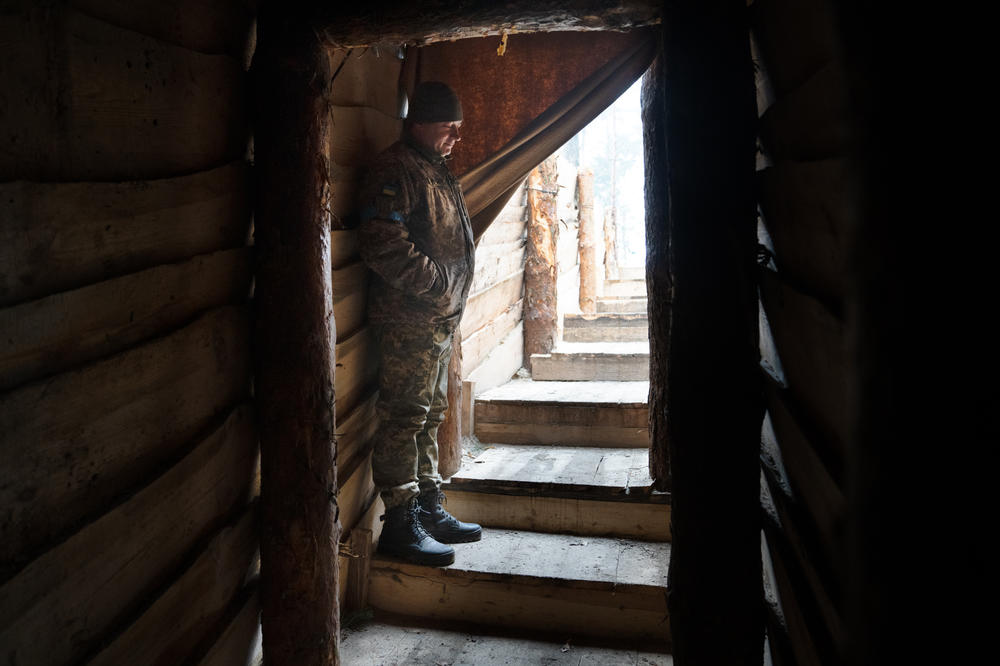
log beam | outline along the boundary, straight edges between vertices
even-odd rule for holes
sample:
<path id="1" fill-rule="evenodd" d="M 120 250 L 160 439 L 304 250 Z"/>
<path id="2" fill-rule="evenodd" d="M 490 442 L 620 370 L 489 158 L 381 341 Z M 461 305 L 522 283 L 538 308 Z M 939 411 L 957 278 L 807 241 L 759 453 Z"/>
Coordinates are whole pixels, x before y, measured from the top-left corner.
<path id="1" fill-rule="evenodd" d="M 593 206 L 593 171 L 585 168 L 579 170 L 577 177 L 577 192 L 579 216 L 578 246 L 579 250 L 579 307 L 584 314 L 596 314 L 597 286 L 597 270 L 596 233 Z"/>
<path id="2" fill-rule="evenodd" d="M 668 4 L 663 23 L 663 48 L 647 80 L 644 101 L 649 149 L 647 190 L 655 193 L 647 207 L 648 276 L 652 370 L 649 409 L 654 419 L 653 461 L 663 461 L 663 449 L 668 446 L 672 491 L 672 551 L 668 598 L 675 661 L 688 665 L 739 666 L 762 663 L 763 632 L 759 498 L 759 458 L 762 398 L 758 366 L 755 267 L 756 225 L 753 189 L 756 108 L 746 3 L 741 0 L 718 0 L 706 3 L 690 0 Z M 659 486 L 663 483 L 662 471 L 653 466 Z"/>
<path id="3" fill-rule="evenodd" d="M 557 207 L 557 162 L 550 157 L 533 170 L 528 177 L 528 200 L 530 212 L 527 230 L 527 243 L 524 274 L 524 367 L 530 369 L 531 354 L 547 354 L 552 350 L 558 337 L 557 283 L 558 273 L 556 262 L 556 253 L 558 226 Z"/>
<path id="4" fill-rule="evenodd" d="M 339 525 L 334 439 L 334 326 L 330 250 L 330 223 L 326 200 L 328 181 L 326 151 L 329 144 L 329 60 L 310 27 L 291 12 L 268 3 L 259 18 L 258 45 L 252 69 L 256 102 L 255 154 L 258 173 L 255 224 L 258 261 L 256 276 L 256 391 L 261 449 L 261 580 L 264 659 L 271 666 L 330 666 L 339 663 L 338 557 Z"/>

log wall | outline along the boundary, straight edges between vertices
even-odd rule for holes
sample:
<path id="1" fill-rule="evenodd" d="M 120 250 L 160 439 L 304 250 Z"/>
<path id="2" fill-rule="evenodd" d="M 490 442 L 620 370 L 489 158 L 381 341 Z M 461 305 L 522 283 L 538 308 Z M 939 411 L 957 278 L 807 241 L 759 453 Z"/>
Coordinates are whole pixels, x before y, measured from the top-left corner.
<path id="1" fill-rule="evenodd" d="M 773 255 L 763 263 L 760 287 L 762 368 L 765 379 L 768 413 L 762 433 L 762 495 L 765 512 L 765 547 L 770 561 L 768 630 L 775 664 L 842 664 L 845 644 L 843 593 L 845 582 L 845 473 L 848 441 L 848 366 L 845 313 L 848 277 L 847 255 L 849 219 L 846 92 L 832 14 L 826 1 L 757 0 L 752 7 L 761 145 L 756 182 L 762 243 Z"/>
<path id="2" fill-rule="evenodd" d="M 246 2 L 73 0 L 63 3 L 7 2 L 0 20 L 0 89 L 18 97 L 0 108 L 0 306 L 0 566 L 0 653 L 5 662 L 24 664 L 221 663 L 212 655 L 227 654 L 225 664 L 252 660 L 257 630 L 257 435 L 252 411 L 249 306 L 252 289 L 250 170 L 247 165 L 246 67 L 252 47 L 252 15 Z"/>
<path id="3" fill-rule="evenodd" d="M 334 316 L 337 333 L 335 379 L 339 519 L 341 523 L 340 598 L 342 618 L 357 610 L 363 601 L 364 576 L 358 575 L 367 562 L 352 556 L 358 535 L 368 529 L 377 538 L 382 510 L 372 480 L 370 462 L 372 440 L 377 424 L 376 407 L 378 371 L 378 350 L 366 314 L 369 272 L 360 257 L 356 232 L 356 195 L 368 163 L 381 151 L 398 139 L 403 125 L 398 116 L 398 86 L 404 67 L 396 51 L 365 48 L 329 50 L 331 72 L 335 72 L 330 92 L 332 127 L 328 158 L 330 177 L 330 209 L 332 214 L 331 253 Z"/>
<path id="4" fill-rule="evenodd" d="M 523 349 L 523 293 L 527 211 L 526 192 L 523 185 L 514 194 L 495 221 L 482 236 L 477 244 L 475 272 L 466 309 L 460 325 L 462 337 L 462 376 L 464 380 L 475 382 L 475 391 L 479 392 L 506 382 L 521 368 Z"/>

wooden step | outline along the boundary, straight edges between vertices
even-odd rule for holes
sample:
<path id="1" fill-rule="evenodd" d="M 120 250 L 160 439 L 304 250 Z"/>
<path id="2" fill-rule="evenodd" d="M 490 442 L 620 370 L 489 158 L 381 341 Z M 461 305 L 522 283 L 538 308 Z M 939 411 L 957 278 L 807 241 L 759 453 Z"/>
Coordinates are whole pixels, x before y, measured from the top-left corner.
<path id="1" fill-rule="evenodd" d="M 444 486 L 448 511 L 463 520 L 477 522 L 483 526 L 593 536 L 622 537 L 656 541 L 669 541 L 670 494 L 652 492 L 648 466 L 648 450 L 632 448 L 565 447 L 497 444 L 490 446 L 473 459 L 467 459 L 457 473 Z"/>
<path id="2" fill-rule="evenodd" d="M 467 625 L 442 627 L 435 623 L 381 613 L 376 618 L 346 626 L 342 630 L 340 646 L 341 662 L 347 666 L 386 665 L 510 666 L 515 665 L 579 666 L 583 664 L 609 666 L 672 666 L 672 655 L 650 649 L 638 649 L 634 646 L 611 647 L 576 643 L 561 635 L 544 640 L 536 636 L 529 638 L 521 632 L 501 632 L 492 627 L 487 632 L 472 633 Z"/>
<path id="3" fill-rule="evenodd" d="M 601 296 L 608 298 L 646 298 L 646 285 L 645 276 L 637 279 L 608 279 L 604 282 Z"/>
<path id="4" fill-rule="evenodd" d="M 369 604 L 376 609 L 423 618 L 471 622 L 484 625 L 552 632 L 562 638 L 593 637 L 669 643 L 666 591 L 670 544 L 492 529 L 485 529 L 481 542 L 456 545 L 456 562 L 447 568 L 421 567 L 378 555 L 372 560 L 368 596 Z"/>
<path id="5" fill-rule="evenodd" d="M 647 313 L 647 298 L 643 296 L 641 297 L 601 297 L 596 300 L 596 309 L 598 313 Z"/>
<path id="6" fill-rule="evenodd" d="M 476 398 L 473 412 L 474 434 L 484 443 L 541 444 L 575 446 L 624 447 L 648 447 L 648 381 L 537 381 L 517 379 L 482 393 Z"/>
<path id="7" fill-rule="evenodd" d="M 534 381 L 586 381 L 590 380 L 613 381 L 644 381 L 649 379 L 649 349 L 648 340 L 627 342 L 561 342 L 548 354 L 531 354 L 531 376 Z"/>
<path id="8" fill-rule="evenodd" d="M 648 320 L 645 312 L 638 313 L 601 313 L 593 314 L 565 313 L 563 321 L 563 340 L 570 342 L 596 342 L 639 341 L 648 339 Z"/>

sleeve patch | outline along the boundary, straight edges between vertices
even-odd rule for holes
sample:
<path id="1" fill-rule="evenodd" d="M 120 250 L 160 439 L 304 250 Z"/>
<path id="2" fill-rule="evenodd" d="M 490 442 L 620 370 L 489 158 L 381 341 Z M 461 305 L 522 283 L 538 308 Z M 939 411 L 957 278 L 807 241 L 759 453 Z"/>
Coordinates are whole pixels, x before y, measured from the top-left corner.
<path id="1" fill-rule="evenodd" d="M 397 191 L 395 187 L 388 185 L 384 185 L 380 193 L 385 196 L 394 197 L 397 195 Z"/>

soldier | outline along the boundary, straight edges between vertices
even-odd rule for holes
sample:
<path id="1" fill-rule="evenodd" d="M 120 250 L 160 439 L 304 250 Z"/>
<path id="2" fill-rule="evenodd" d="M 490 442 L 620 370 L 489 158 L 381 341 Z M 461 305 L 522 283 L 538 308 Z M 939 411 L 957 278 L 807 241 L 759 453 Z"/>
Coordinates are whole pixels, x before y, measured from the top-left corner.
<path id="1" fill-rule="evenodd" d="M 380 421 L 373 452 L 373 478 L 387 509 L 378 550 L 416 563 L 443 566 L 454 562 L 454 550 L 448 544 L 480 540 L 481 526 L 456 520 L 441 505 L 443 498 L 437 464 L 437 431 L 447 408 L 447 384 L 452 335 L 462 315 L 473 274 L 474 245 L 470 219 L 459 185 L 445 163 L 459 137 L 463 111 L 455 92 L 441 82 L 423 82 L 416 87 L 401 139 L 378 156 L 367 175 L 361 193 L 361 222 L 359 233 L 362 258 L 374 273 L 369 298 L 369 312 L 381 353 L 378 410 Z"/>

